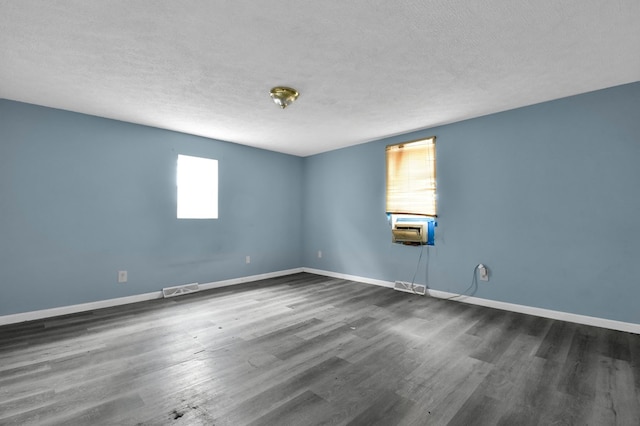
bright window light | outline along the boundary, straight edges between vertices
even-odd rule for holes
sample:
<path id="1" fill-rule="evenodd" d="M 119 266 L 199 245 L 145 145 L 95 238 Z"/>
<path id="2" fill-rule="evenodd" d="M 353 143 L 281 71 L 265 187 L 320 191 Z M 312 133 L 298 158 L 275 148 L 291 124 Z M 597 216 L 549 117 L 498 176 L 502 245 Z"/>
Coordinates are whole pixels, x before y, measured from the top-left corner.
<path id="1" fill-rule="evenodd" d="M 420 215 L 437 217 L 436 192 L 436 169 L 435 136 L 429 138 L 415 141 L 386 146 L 387 181 L 386 192 L 386 213 L 401 214 Z"/>
<path id="2" fill-rule="evenodd" d="M 218 219 L 218 160 L 182 155 L 178 155 L 177 166 L 177 218 L 182 219 Z"/>

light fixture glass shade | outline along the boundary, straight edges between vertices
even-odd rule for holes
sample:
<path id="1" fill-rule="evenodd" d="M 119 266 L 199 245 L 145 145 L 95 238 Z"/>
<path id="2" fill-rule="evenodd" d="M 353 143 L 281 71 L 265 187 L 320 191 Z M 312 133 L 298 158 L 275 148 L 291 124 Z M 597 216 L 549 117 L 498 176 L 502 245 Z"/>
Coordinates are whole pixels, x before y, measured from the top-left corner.
<path id="1" fill-rule="evenodd" d="M 275 104 L 279 106 L 283 109 L 289 105 L 296 100 L 299 94 L 296 90 L 288 87 L 275 87 L 270 90 L 270 95 Z"/>

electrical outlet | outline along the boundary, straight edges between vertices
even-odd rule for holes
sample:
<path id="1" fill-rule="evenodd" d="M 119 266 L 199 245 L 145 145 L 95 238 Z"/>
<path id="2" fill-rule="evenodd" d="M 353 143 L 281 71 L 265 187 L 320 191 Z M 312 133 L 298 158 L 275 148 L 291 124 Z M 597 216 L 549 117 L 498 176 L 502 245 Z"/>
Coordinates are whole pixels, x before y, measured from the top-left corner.
<path id="1" fill-rule="evenodd" d="M 250 256 L 246 256 L 245 261 L 246 264 L 250 264 L 251 262 L 251 258 Z"/>
<path id="2" fill-rule="evenodd" d="M 128 275 L 127 271 L 118 271 L 118 283 L 126 283 L 128 279 Z"/>
<path id="3" fill-rule="evenodd" d="M 482 264 L 479 264 L 478 267 L 479 277 L 481 281 L 489 281 L 489 279 L 488 270 L 486 266 Z"/>
<path id="4" fill-rule="evenodd" d="M 317 257 L 320 258 L 322 258 L 322 252 L 320 249 L 317 253 Z"/>

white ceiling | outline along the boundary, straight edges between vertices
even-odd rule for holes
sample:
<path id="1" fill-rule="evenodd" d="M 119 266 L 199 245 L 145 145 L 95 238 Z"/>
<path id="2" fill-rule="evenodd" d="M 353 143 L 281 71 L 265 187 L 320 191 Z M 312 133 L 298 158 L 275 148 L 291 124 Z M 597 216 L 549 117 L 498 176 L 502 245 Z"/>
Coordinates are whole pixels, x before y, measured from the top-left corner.
<path id="1" fill-rule="evenodd" d="M 0 97 L 168 129 L 303 156 L 526 105 L 640 80 L 640 0 L 409 0 L 405 1 L 363 0 L 181 1 L 171 0 L 0 0 Z M 269 98 L 269 90 L 275 85 L 289 85 L 300 91 L 300 98 L 286 110 L 279 109 Z"/>

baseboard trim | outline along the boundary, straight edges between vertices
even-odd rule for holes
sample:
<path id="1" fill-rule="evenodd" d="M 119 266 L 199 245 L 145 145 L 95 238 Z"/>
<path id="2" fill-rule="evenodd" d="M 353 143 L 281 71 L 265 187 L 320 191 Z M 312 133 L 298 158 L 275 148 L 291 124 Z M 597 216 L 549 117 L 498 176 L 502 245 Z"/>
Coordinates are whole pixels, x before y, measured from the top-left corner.
<path id="1" fill-rule="evenodd" d="M 640 324 L 630 323 L 607 319 L 564 312 L 468 296 L 462 296 L 452 293 L 436 290 L 428 289 L 427 294 L 432 297 L 446 299 L 453 298 L 457 301 L 482 306 L 526 314 L 553 319 L 633 333 L 640 334 Z M 162 298 L 162 291 L 147 293 L 98 301 L 21 313 L 0 316 L 0 326 L 93 310 Z M 393 282 L 311 268 L 303 267 L 231 279 L 200 284 L 201 290 L 205 290 L 224 287 L 304 272 L 314 274 L 390 288 L 395 287 Z"/>
<path id="2" fill-rule="evenodd" d="M 255 275 L 220 281 L 205 283 L 200 283 L 199 285 L 201 290 L 205 290 L 223 287 L 256 281 L 299 273 L 303 272 L 303 268 L 293 268 L 295 269 L 283 270 L 274 272 Z"/>
<path id="3" fill-rule="evenodd" d="M 437 290 L 427 289 L 427 295 L 437 298 L 446 299 L 452 298 L 457 301 L 482 306 L 531 315 L 586 325 L 593 326 L 637 334 L 640 334 L 640 324 L 631 323 L 607 319 L 540 308 L 468 296 L 462 296 L 457 294 Z M 391 282 L 363 277 L 310 268 L 302 268 L 304 272 L 331 277 L 392 288 L 394 287 L 394 282 Z"/>
<path id="4" fill-rule="evenodd" d="M 79 304 L 40 310 L 0 316 L 0 326 L 47 318 L 105 308 L 150 300 L 163 298 L 162 291 L 153 292 L 123 297 Z M 220 281 L 200 284 L 200 289 L 204 290 L 228 286 L 298 273 L 303 272 L 303 268 L 291 269 Z"/>
<path id="5" fill-rule="evenodd" d="M 162 298 L 162 291 L 153 292 L 123 297 L 78 304 L 27 312 L 0 316 L 0 326 L 5 325 L 59 316 L 88 311 L 139 302 Z"/>
<path id="6" fill-rule="evenodd" d="M 353 281 L 375 285 L 384 287 L 393 288 L 395 283 L 381 280 L 358 276 L 353 275 L 345 274 L 322 270 L 310 268 L 302 268 L 303 272 L 335 278 Z"/>

